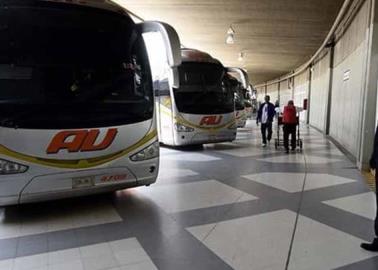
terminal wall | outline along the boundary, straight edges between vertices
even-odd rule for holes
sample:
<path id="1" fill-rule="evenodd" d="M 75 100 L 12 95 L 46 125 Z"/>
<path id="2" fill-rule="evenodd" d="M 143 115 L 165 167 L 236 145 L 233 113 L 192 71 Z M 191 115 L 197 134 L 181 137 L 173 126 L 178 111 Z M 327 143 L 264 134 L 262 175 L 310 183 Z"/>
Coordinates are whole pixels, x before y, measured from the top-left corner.
<path id="1" fill-rule="evenodd" d="M 368 1 L 365 2 L 347 29 L 339 33 L 338 40 L 334 48 L 334 60 L 332 84 L 332 92 L 330 116 L 330 126 L 329 135 L 335 139 L 350 152 L 355 156 L 358 155 L 360 135 L 362 119 L 364 90 L 365 86 L 366 66 L 368 47 L 369 7 Z"/>

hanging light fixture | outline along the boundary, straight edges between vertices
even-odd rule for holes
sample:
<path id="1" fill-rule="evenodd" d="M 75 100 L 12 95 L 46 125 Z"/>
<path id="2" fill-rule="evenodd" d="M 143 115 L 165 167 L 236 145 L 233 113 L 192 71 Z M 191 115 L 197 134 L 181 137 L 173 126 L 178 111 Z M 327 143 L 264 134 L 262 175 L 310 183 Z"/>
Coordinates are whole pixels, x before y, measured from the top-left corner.
<path id="1" fill-rule="evenodd" d="M 243 61 L 244 59 L 245 53 L 244 52 L 240 52 L 239 55 L 238 59 L 239 61 Z"/>
<path id="2" fill-rule="evenodd" d="M 232 29 L 232 25 L 231 24 L 227 32 L 226 39 L 226 44 L 230 44 L 228 45 L 234 44 L 235 40 L 235 32 L 233 28 Z"/>

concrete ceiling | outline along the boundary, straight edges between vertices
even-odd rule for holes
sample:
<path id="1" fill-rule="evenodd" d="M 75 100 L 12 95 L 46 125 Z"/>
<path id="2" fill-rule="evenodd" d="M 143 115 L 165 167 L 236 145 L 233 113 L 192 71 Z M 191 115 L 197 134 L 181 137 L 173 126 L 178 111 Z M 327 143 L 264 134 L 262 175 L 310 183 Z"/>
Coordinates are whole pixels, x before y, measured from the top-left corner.
<path id="1" fill-rule="evenodd" d="M 276 78 L 291 71 L 308 60 L 319 47 L 326 36 L 344 0 L 184 0 L 116 0 L 122 5 L 147 20 L 158 20 L 166 22 L 174 26 L 180 36 L 182 44 L 188 47 L 203 50 L 222 61 L 225 66 L 238 66 L 247 69 L 253 83 L 257 84 L 267 80 Z M 235 44 L 229 46 L 225 42 L 226 32 L 231 24 L 236 32 L 235 37 Z M 240 52 L 245 52 L 244 61 L 238 61 L 238 56 Z"/>

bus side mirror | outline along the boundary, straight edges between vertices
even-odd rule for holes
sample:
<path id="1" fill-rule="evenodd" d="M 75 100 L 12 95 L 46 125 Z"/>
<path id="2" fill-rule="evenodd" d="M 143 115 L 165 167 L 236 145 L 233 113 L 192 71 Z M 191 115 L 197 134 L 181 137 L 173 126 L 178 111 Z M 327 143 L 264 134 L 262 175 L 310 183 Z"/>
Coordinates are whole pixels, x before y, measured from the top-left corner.
<path id="1" fill-rule="evenodd" d="M 145 21 L 145 22 L 137 24 L 137 28 L 141 34 L 145 33 L 158 32 L 162 37 L 166 50 L 167 63 L 173 70 L 177 70 L 177 68 L 181 63 L 181 46 L 179 37 L 177 33 L 173 27 L 165 23 L 152 21 Z M 179 78 L 178 74 L 174 74 L 173 79 L 172 77 L 173 83 L 173 87 L 179 87 Z"/>
<path id="2" fill-rule="evenodd" d="M 243 69 L 239 68 L 231 67 L 227 67 L 226 70 L 228 72 L 238 73 L 241 79 L 242 83 L 244 89 L 248 89 L 249 85 L 250 85 L 248 75 Z"/>

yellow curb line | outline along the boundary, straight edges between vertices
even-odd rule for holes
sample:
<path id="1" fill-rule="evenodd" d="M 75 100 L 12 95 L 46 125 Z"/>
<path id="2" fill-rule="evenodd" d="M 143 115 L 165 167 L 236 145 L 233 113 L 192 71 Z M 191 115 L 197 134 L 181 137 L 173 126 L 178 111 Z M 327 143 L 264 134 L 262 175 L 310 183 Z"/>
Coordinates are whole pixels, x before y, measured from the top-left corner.
<path id="1" fill-rule="evenodd" d="M 376 190 L 375 182 L 375 178 L 371 172 L 369 171 L 363 171 L 362 173 L 366 181 L 370 188 L 374 191 Z"/>

